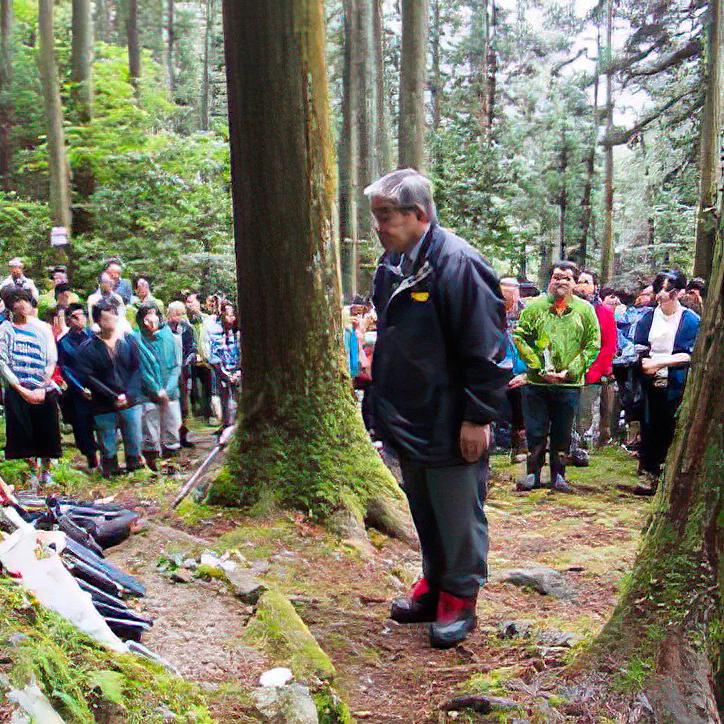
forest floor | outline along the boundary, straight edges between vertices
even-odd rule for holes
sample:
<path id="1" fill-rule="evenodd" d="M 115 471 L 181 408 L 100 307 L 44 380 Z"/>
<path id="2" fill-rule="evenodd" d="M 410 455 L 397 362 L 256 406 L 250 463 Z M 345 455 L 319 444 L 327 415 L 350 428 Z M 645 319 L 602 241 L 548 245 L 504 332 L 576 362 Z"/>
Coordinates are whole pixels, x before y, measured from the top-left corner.
<path id="1" fill-rule="evenodd" d="M 481 592 L 478 605 L 479 629 L 463 645 L 445 652 L 429 649 L 425 626 L 399 626 L 387 618 L 390 599 L 404 592 L 419 574 L 419 553 L 416 549 L 371 530 L 371 548 L 365 552 L 338 540 L 299 513 L 280 513 L 250 518 L 238 510 L 210 507 L 188 499 L 173 513 L 167 509 L 177 490 L 215 442 L 208 428 L 196 431 L 197 446 L 160 474 L 143 473 L 110 481 L 73 472 L 70 460 L 58 474 L 65 492 L 92 498 L 114 495 L 116 500 L 143 513 L 146 529 L 109 553 L 111 559 L 139 577 L 149 590 L 138 606 L 156 622 L 143 642 L 203 689 L 214 719 L 221 722 L 252 721 L 255 717 L 246 694 L 267 668 L 286 664 L 244 631 L 255 610 L 237 599 L 222 580 L 196 578 L 176 583 L 158 565 L 207 552 L 239 552 L 266 587 L 278 590 L 289 599 L 335 667 L 334 686 L 357 720 L 376 722 L 487 721 L 483 715 L 440 711 L 447 701 L 462 694 L 492 695 L 516 701 L 520 707 L 498 715 L 490 721 L 605 721 L 615 717 L 615 712 L 570 705 L 561 686 L 561 670 L 597 633 L 612 611 L 620 584 L 633 561 L 648 505 L 625 490 L 635 485 L 635 462 L 619 447 L 592 453 L 590 467 L 569 469 L 576 494 L 558 494 L 545 489 L 526 494 L 514 492 L 514 479 L 523 471 L 502 455 L 492 457 L 493 474 L 486 507 L 490 525 L 490 582 Z M 505 569 L 547 565 L 562 574 L 568 595 L 561 599 L 501 581 Z M 624 692 L 637 672 L 620 671 L 615 683 Z M 504 638 L 500 625 L 515 620 L 519 634 Z"/>

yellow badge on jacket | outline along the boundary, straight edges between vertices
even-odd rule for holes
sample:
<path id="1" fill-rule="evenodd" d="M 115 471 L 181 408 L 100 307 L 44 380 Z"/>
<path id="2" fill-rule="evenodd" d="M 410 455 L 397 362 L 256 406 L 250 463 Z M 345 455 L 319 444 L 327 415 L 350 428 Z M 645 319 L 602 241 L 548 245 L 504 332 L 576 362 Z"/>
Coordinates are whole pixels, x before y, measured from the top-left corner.
<path id="1" fill-rule="evenodd" d="M 429 292 L 411 292 L 411 296 L 414 301 L 420 302 L 424 302 L 428 301 L 430 295 Z"/>

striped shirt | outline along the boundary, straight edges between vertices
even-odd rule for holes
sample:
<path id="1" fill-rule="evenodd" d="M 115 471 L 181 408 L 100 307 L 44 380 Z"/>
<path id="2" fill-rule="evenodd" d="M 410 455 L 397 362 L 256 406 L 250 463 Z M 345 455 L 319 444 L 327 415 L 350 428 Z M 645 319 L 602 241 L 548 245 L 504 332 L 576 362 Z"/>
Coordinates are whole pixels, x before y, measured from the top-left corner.
<path id="1" fill-rule="evenodd" d="M 37 320 L 31 320 L 20 326 L 7 321 L 0 325 L 0 374 L 8 385 L 18 384 L 29 389 L 35 389 L 44 386 L 47 376 L 52 372 L 57 360 L 57 352 L 52 337 Z"/>

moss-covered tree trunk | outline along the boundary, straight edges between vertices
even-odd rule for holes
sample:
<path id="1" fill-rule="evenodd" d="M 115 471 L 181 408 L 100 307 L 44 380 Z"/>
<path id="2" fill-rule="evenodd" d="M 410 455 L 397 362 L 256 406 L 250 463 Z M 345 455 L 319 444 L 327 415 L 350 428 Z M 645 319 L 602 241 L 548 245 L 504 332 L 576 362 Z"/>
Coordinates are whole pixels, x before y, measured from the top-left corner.
<path id="1" fill-rule="evenodd" d="M 11 96 L 12 70 L 12 47 L 13 5 L 12 0 L 0 0 L 0 190 L 9 191 L 11 187 L 11 173 L 12 149 L 10 139 L 10 133 L 13 122 L 13 106 Z"/>
<path id="2" fill-rule="evenodd" d="M 366 435 L 352 392 L 342 353 L 340 321 L 340 291 L 335 214 L 336 180 L 331 140 L 324 47 L 325 41 L 321 0 L 278 0 L 272 3 L 224 0 L 223 6 L 228 94 L 239 314 L 243 338 L 244 379 L 237 433 L 224 470 L 212 488 L 211 499 L 237 504 L 275 502 L 298 507 L 321 518 L 339 512 L 358 522 L 371 513 L 393 529 L 399 492 Z"/>
<path id="3" fill-rule="evenodd" d="M 90 0 L 73 0 L 72 7 L 72 35 L 71 62 L 72 96 L 75 109 L 82 124 L 90 121 L 92 114 L 93 86 L 92 81 L 93 35 L 92 9 Z"/>
<path id="4" fill-rule="evenodd" d="M 701 123 L 700 158 L 700 182 L 695 251 L 694 274 L 708 280 L 711 272 L 717 226 L 717 200 L 720 177 L 720 161 L 722 98 L 721 65 L 722 61 L 722 43 L 724 43 L 724 14 L 722 10 L 722 0 L 710 0 L 708 4 L 708 26 L 704 85 L 705 89 L 705 97 Z"/>
<path id="5" fill-rule="evenodd" d="M 619 672 L 634 667 L 640 672 L 650 672 L 643 688 L 659 720 L 693 723 L 719 722 L 715 697 L 717 690 L 722 704 L 722 669 L 724 560 L 721 555 L 723 539 L 722 484 L 724 477 L 724 382 L 724 269 L 720 237 L 707 301 L 685 396 L 679 415 L 676 437 L 667 459 L 664 481 L 653 503 L 652 513 L 634 568 L 615 611 L 593 649 L 603 667 Z"/>
<path id="6" fill-rule="evenodd" d="M 54 45 L 53 10 L 53 0 L 39 0 L 38 30 L 39 44 L 38 62 L 43 95 L 47 133 L 49 187 L 49 203 L 53 225 L 66 227 L 70 232 L 71 226 L 71 206 L 70 175 L 66 152 L 63 122 L 63 112 L 60 94 L 58 73 Z"/>
<path id="7" fill-rule="evenodd" d="M 425 138 L 425 114 L 424 97 L 426 86 L 426 56 L 428 25 L 428 0 L 401 0 L 402 22 L 402 31 L 400 73 L 399 144 L 399 166 L 424 170 L 425 162 L 424 142 Z"/>

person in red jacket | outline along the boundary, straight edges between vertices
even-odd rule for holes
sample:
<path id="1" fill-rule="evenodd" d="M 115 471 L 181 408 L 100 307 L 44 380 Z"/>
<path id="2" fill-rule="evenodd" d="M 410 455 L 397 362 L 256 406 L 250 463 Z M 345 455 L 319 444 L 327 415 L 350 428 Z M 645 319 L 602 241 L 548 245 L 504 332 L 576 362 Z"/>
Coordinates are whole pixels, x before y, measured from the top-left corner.
<path id="1" fill-rule="evenodd" d="M 575 464 L 577 443 L 580 437 L 596 438 L 599 426 L 601 404 L 602 384 L 612 377 L 613 371 L 612 363 L 617 351 L 617 329 L 614 315 L 608 307 L 602 303 L 599 293 L 598 279 L 596 273 L 589 270 L 584 270 L 580 272 L 575 290 L 576 294 L 590 302 L 593 306 L 597 317 L 601 333 L 601 348 L 599 354 L 585 375 L 585 386 L 582 392 L 579 413 L 576 421 L 577 433 L 573 437 L 572 455 Z M 604 405 L 606 414 L 610 414 L 609 405 Z"/>

